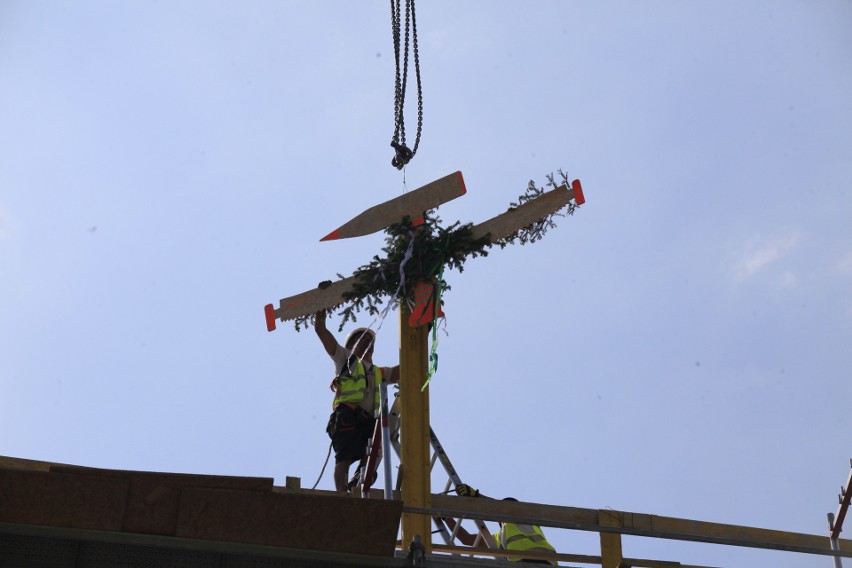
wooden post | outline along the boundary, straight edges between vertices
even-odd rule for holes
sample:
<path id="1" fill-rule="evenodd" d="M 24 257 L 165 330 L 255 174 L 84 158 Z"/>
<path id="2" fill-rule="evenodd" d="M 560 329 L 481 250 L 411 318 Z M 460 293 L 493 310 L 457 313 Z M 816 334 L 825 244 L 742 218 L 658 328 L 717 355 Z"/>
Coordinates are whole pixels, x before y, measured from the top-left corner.
<path id="1" fill-rule="evenodd" d="M 428 326 L 411 328 L 408 322 L 410 311 L 404 301 L 400 303 L 400 378 L 401 462 L 403 466 L 402 496 L 405 507 L 431 508 L 431 486 L 429 440 L 429 390 L 420 391 L 426 380 L 428 369 Z M 431 517 L 422 514 L 404 513 L 402 517 L 402 543 L 404 550 L 411 543 L 415 535 L 419 535 L 427 553 L 431 553 Z"/>
<path id="2" fill-rule="evenodd" d="M 600 532 L 602 568 L 618 568 L 622 565 L 623 557 L 621 541 L 621 535 L 617 533 Z M 599 510 L 598 515 L 598 521 L 600 526 L 617 527 L 622 527 L 621 513 L 613 510 Z"/>

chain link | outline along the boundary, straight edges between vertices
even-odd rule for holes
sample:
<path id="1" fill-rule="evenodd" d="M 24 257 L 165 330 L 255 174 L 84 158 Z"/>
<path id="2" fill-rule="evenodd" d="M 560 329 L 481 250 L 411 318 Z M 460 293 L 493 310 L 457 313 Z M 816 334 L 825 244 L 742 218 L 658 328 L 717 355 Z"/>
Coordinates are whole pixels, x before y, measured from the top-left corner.
<path id="1" fill-rule="evenodd" d="M 391 146 L 395 149 L 395 154 L 391 162 L 394 167 L 401 170 L 412 159 L 419 146 L 422 130 L 422 120 L 423 116 L 421 80 L 414 0 L 405 0 L 404 42 L 402 48 L 402 67 L 400 67 L 400 50 L 402 9 L 401 0 L 391 0 L 391 15 L 395 62 L 394 130 Z M 418 119 L 416 136 L 413 150 L 406 147 L 406 139 L 404 119 L 404 108 L 408 77 L 409 43 L 411 43 L 413 50 L 418 102 Z"/>
<path id="2" fill-rule="evenodd" d="M 396 69 L 395 78 L 394 119 L 395 127 L 393 137 L 393 141 L 398 141 L 400 126 L 399 119 L 401 106 L 400 101 L 401 86 L 400 79 L 400 0 L 390 0 L 391 8 L 392 31 L 393 37 L 394 53 Z"/>
<path id="3" fill-rule="evenodd" d="M 414 0 L 410 0 L 411 6 L 412 39 L 416 79 L 418 104 L 418 121 L 414 147 L 412 149 L 412 157 L 416 153 L 419 146 L 422 130 L 423 108 L 420 70 L 418 45 L 415 10 Z"/>

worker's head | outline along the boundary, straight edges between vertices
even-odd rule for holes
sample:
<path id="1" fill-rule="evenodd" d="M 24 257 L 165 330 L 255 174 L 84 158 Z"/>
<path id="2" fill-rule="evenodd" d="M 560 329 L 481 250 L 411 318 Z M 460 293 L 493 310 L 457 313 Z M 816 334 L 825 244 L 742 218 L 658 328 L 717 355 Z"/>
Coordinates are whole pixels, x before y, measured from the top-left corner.
<path id="1" fill-rule="evenodd" d="M 516 498 L 512 497 L 506 497 L 501 500 L 508 501 L 518 502 L 518 500 Z M 499 521 L 500 526 L 504 525 L 502 521 Z"/>
<path id="2" fill-rule="evenodd" d="M 513 497 L 503 497 L 503 501 L 513 501 L 516 503 L 519 501 Z M 499 521 L 500 526 L 502 527 L 503 525 L 503 521 Z"/>
<path id="3" fill-rule="evenodd" d="M 349 333 L 345 341 L 345 348 L 358 358 L 364 358 L 371 359 L 375 343 L 375 332 L 367 328 L 358 328 Z"/>

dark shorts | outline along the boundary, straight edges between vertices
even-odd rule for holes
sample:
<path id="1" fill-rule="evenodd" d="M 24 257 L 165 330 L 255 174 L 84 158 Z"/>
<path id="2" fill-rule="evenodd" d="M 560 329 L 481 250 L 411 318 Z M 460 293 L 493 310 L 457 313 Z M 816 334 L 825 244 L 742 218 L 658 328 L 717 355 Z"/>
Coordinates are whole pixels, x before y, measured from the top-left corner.
<path id="1" fill-rule="evenodd" d="M 359 407 L 353 408 L 345 404 L 341 404 L 336 407 L 329 420 L 327 432 L 329 433 L 335 453 L 335 463 L 345 462 L 350 464 L 363 458 L 369 441 L 373 433 L 375 421 L 368 413 Z"/>

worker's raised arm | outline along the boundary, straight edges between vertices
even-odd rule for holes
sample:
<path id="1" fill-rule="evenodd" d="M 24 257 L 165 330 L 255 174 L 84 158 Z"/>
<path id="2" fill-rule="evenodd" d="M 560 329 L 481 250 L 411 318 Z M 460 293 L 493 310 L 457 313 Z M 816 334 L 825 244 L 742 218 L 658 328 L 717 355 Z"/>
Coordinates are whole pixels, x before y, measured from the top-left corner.
<path id="1" fill-rule="evenodd" d="M 320 339 L 325 350 L 331 358 L 333 357 L 339 345 L 335 337 L 326 327 L 326 312 L 323 310 L 316 313 L 314 322 L 314 326 L 316 333 Z"/>
<path id="2" fill-rule="evenodd" d="M 320 339 L 325 350 L 331 358 L 333 357 L 339 345 L 335 337 L 326 327 L 326 310 L 321 310 L 315 314 L 314 322 L 314 326 L 316 333 Z M 330 281 L 323 281 L 317 286 L 321 289 L 328 287 L 331 283 Z"/>

